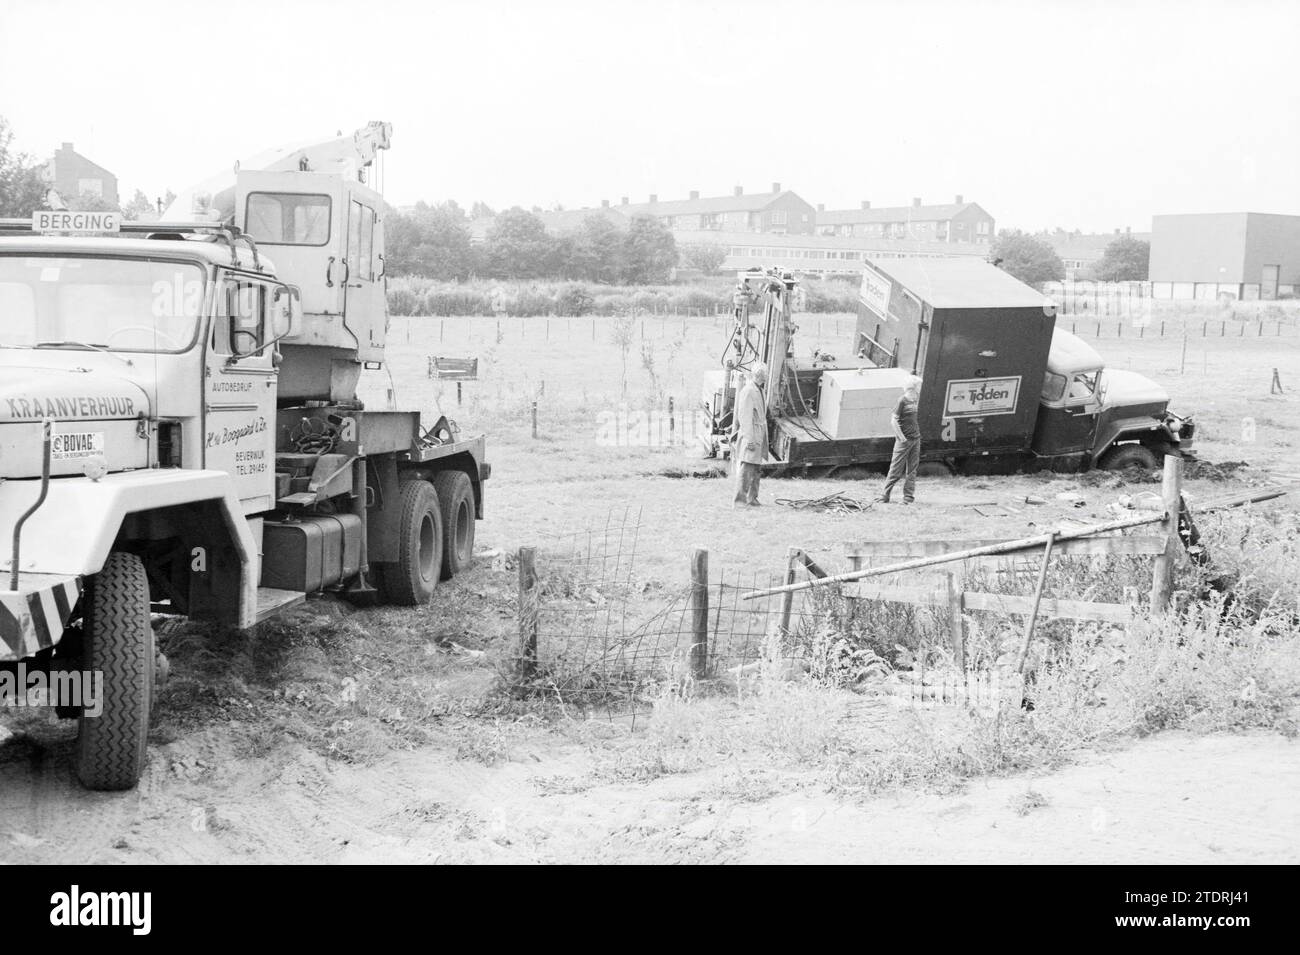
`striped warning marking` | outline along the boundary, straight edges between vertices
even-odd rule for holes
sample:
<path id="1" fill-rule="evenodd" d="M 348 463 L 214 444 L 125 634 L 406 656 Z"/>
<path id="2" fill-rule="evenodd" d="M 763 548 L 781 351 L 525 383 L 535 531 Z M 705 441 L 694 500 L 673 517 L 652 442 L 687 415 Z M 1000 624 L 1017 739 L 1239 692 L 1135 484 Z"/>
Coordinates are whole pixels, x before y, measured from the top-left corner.
<path id="1" fill-rule="evenodd" d="M 19 591 L 0 592 L 0 661 L 22 659 L 54 645 L 60 638 L 82 590 L 82 578 L 47 575 L 25 574 L 20 577 Z"/>

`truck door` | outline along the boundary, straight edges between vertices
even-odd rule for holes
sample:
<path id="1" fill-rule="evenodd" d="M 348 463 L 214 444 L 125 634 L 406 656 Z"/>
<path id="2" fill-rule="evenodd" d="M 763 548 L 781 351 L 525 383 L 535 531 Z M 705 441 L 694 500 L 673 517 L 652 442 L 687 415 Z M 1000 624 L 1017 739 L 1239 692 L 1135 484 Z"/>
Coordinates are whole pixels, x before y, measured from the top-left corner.
<path id="1" fill-rule="evenodd" d="M 307 172 L 240 171 L 237 178 L 236 222 L 275 263 L 280 278 L 301 288 L 303 314 L 319 316 L 343 316 L 347 283 L 352 280 L 347 259 L 348 207 L 343 181 L 336 176 Z"/>
<path id="2" fill-rule="evenodd" d="M 351 194 L 348 201 L 348 223 L 346 253 L 345 323 L 356 337 L 360 360 L 382 360 L 386 324 L 386 304 L 382 266 L 382 230 L 379 226 L 377 201 L 357 191 Z"/>
<path id="3" fill-rule="evenodd" d="M 275 504 L 274 429 L 277 371 L 274 365 L 274 346 L 259 348 L 273 338 L 271 311 L 284 305 L 277 299 L 277 287 L 266 281 L 236 273 L 218 272 L 209 340 L 206 344 L 204 391 L 204 467 L 229 473 L 246 515 L 268 510 Z"/>
<path id="4" fill-rule="evenodd" d="M 1033 448 L 1038 455 L 1051 456 L 1092 450 L 1100 407 L 1099 391 L 1100 371 L 1074 373 L 1068 377 L 1049 372 L 1045 377 L 1043 396 L 1045 402 L 1040 408 L 1035 431 Z"/>

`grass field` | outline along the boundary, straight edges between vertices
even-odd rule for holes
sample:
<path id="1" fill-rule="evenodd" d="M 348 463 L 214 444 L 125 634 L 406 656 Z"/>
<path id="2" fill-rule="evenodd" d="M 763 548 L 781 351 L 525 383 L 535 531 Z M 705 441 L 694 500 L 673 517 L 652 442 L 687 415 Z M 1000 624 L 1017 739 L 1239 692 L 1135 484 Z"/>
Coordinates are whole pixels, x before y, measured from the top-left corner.
<path id="1" fill-rule="evenodd" d="M 648 546 L 637 556 L 648 573 L 680 580 L 690 547 L 705 546 L 724 564 L 775 572 L 789 544 L 824 553 L 851 539 L 950 535 L 959 527 L 963 536 L 1016 537 L 1027 522 L 980 518 L 968 505 L 983 501 L 1016 502 L 1031 494 L 1042 497 L 1043 477 L 923 480 L 918 509 L 886 508 L 851 517 L 816 515 L 777 507 L 740 517 L 730 510 L 728 482 L 680 480 L 659 476 L 665 469 L 701 467 L 699 448 L 690 437 L 701 423 L 695 412 L 703 373 L 716 367 L 724 342 L 721 319 L 662 320 L 651 317 L 635 322 L 625 360 L 612 319 L 394 319 L 390 335 L 392 384 L 399 406 L 428 410 L 438 404 L 467 431 L 486 431 L 494 470 L 480 543 L 505 550 L 542 542 L 615 509 L 634 505 L 656 515 L 646 528 Z M 1101 339 L 1095 343 L 1111 366 L 1142 372 L 1170 391 L 1173 410 L 1194 414 L 1199 422 L 1198 453 L 1209 462 L 1246 461 L 1251 467 L 1242 480 L 1257 482 L 1300 472 L 1299 424 L 1289 383 L 1300 389 L 1300 335 L 1289 325 L 1281 337 L 1189 338 L 1184 360 L 1182 337 Z M 674 398 L 676 446 L 610 447 L 608 419 L 621 409 L 665 413 L 668 396 Z M 802 316 L 796 350 L 849 354 L 853 316 Z M 770 480 L 763 484 L 762 500 L 817 497 L 838 490 L 859 498 L 872 497 L 873 482 Z M 426 378 L 429 355 L 480 358 L 480 381 L 463 384 L 463 405 L 457 408 L 455 385 Z M 1089 506 L 1059 513 L 1080 520 L 1097 513 L 1117 495 L 1074 477 L 1047 479 L 1055 492 L 1080 488 Z M 1189 494 L 1222 494 L 1222 484 L 1191 480 Z M 1274 367 L 1288 393 L 1269 395 Z M 537 402 L 538 439 L 531 438 L 531 402 Z M 1036 511 L 1031 519 L 1041 525 L 1048 512 Z M 655 435 L 667 433 L 660 420 Z"/>

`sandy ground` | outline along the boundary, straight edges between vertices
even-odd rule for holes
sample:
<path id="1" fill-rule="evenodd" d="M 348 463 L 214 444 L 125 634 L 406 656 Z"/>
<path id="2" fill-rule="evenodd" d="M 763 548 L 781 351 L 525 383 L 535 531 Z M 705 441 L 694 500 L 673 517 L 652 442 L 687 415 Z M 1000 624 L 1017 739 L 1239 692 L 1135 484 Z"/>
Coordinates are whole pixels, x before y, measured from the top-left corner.
<path id="1" fill-rule="evenodd" d="M 58 752 L 40 764 L 10 758 L 4 767 L 0 800 L 0 860 L 11 863 L 460 862 L 561 863 L 849 862 L 856 863 L 1300 863 L 1300 754 L 1297 744 L 1274 734 L 1192 736 L 1170 732 L 1113 752 L 1096 753 L 1054 774 L 977 780 L 957 794 L 904 793 L 862 801 L 831 794 L 797 772 L 768 777 L 762 798 L 736 798 L 725 777 L 732 767 L 632 783 L 592 782 L 590 750 L 540 734 L 517 743 L 505 760 L 490 766 L 439 748 L 395 755 L 368 769 L 331 765 L 317 755 L 286 748 L 263 760 L 234 759 L 221 728 L 158 749 L 137 792 L 119 795 L 91 794 L 74 787 Z"/>
<path id="2" fill-rule="evenodd" d="M 826 790 L 822 776 L 733 765 L 636 781 L 612 781 L 600 767 L 621 741 L 591 742 L 539 727 L 501 743 L 478 721 L 451 717 L 436 725 L 433 742 L 404 751 L 387 749 L 369 763 L 348 764 L 274 733 L 250 753 L 249 737 L 268 732 L 228 700 L 174 726 L 150 747 L 150 765 L 137 792 L 88 794 L 70 780 L 70 725 L 12 734 L 0 714 L 0 862 L 581 861 L 636 862 L 790 861 L 937 862 L 1300 862 L 1300 761 L 1295 743 L 1275 734 L 1193 736 L 1169 732 L 1045 775 L 975 780 L 954 796 L 912 792 L 864 800 Z M 659 477 L 664 469 L 698 465 L 690 448 L 612 448 L 597 442 L 595 414 L 619 400 L 620 355 L 607 340 L 590 341 L 586 322 L 556 320 L 548 340 L 535 324 L 496 341 L 491 320 L 451 331 L 431 319 L 410 332 L 395 324 L 394 383 L 404 404 L 427 402 L 437 390 L 423 375 L 428 354 L 485 354 L 484 378 L 460 412 L 443 403 L 468 429 L 487 428 L 494 471 L 478 547 L 506 553 L 526 543 L 547 547 L 612 512 L 641 514 L 636 573 L 652 595 L 684 585 L 691 548 L 709 548 L 711 574 L 777 574 L 792 543 L 836 567 L 848 541 L 897 537 L 1017 537 L 1066 521 L 1102 519 L 1124 488 L 1088 485 L 1071 477 L 923 481 L 918 509 L 896 506 L 859 515 L 809 514 L 774 505 L 775 497 L 817 497 L 836 490 L 869 499 L 873 483 L 836 481 L 768 481 L 762 511 L 738 515 L 727 506 L 728 482 Z M 1209 498 L 1300 472 L 1293 395 L 1267 395 L 1272 367 L 1300 389 L 1299 336 L 1279 341 L 1193 342 L 1183 375 L 1179 341 L 1100 342 L 1113 363 L 1147 373 L 1167 385 L 1177 406 L 1201 416 L 1205 457 L 1251 463 L 1246 482 L 1190 481 L 1191 495 Z M 679 333 L 676 323 L 651 324 L 647 336 L 660 351 L 664 392 L 690 396 L 718 333 L 706 319 Z M 438 602 L 413 616 L 375 610 L 365 627 L 383 633 L 390 622 L 434 632 L 441 624 Z M 508 610 L 454 635 L 465 647 L 486 647 L 511 626 Z M 453 585 L 470 603 L 500 582 L 478 567 Z M 542 438 L 530 438 L 526 407 L 544 379 Z M 628 372 L 642 390 L 650 385 L 633 349 Z M 488 671 L 454 671 L 446 679 L 483 683 Z M 1054 500 L 1064 490 L 1083 494 L 1082 508 Z M 758 787 L 734 786 L 736 772 L 761 776 Z M 812 319 L 834 345 L 834 318 Z M 1004 507 L 983 517 L 973 507 L 992 500 Z"/>

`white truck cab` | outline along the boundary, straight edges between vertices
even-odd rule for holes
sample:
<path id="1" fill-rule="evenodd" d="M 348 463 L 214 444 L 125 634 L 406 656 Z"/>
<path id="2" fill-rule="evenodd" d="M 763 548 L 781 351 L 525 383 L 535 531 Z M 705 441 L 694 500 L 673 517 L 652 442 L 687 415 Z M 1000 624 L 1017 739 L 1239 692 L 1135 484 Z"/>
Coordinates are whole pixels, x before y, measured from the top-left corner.
<path id="1" fill-rule="evenodd" d="M 75 772 L 92 789 L 120 789 L 135 786 L 146 762 L 145 739 L 157 665 L 151 615 L 169 613 L 245 629 L 319 591 L 334 590 L 356 601 L 426 604 L 439 584 L 469 566 L 489 468 L 483 436 L 462 438 L 456 425 L 432 410 L 368 410 L 355 391 L 362 369 L 383 363 L 387 315 L 383 291 L 382 205 L 360 176 L 390 135 L 387 124 L 373 124 L 353 136 L 272 154 L 268 168 L 247 168 L 208 199 L 202 220 L 146 224 L 108 223 L 118 235 L 40 234 L 43 223 L 84 234 L 86 217 L 38 213 L 30 221 L 0 222 L 0 513 L 0 668 L 101 676 L 105 688 L 100 712 L 62 705 L 59 714 L 80 719 Z"/>

